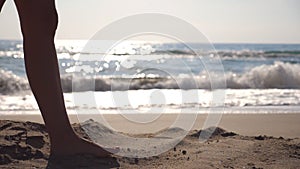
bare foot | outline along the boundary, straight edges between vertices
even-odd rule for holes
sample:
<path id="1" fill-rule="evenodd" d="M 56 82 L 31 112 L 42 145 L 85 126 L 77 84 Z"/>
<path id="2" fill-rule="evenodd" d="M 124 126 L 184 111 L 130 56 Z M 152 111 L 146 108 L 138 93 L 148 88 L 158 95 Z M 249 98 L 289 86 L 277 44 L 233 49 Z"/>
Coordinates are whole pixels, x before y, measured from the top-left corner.
<path id="1" fill-rule="evenodd" d="M 85 154 L 89 155 L 93 155 L 99 157 L 109 157 L 111 154 L 119 152 L 119 149 L 117 148 L 114 149 L 110 148 L 105 148 L 105 149 L 99 146 L 98 145 L 84 139 L 83 139 L 76 136 L 70 139 L 66 139 L 60 140 L 60 143 L 58 144 L 51 144 L 51 155 L 56 156 L 64 156 L 81 155 Z"/>

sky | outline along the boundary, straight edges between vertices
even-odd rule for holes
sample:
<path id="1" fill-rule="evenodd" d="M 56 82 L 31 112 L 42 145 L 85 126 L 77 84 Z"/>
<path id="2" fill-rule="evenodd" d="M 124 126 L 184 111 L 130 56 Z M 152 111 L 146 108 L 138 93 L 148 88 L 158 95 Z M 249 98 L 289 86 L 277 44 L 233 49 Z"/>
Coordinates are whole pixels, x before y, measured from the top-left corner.
<path id="1" fill-rule="evenodd" d="M 145 13 L 159 13 L 171 15 L 180 18 L 193 25 L 207 37 L 209 41 L 216 43 L 300 43 L 300 0 L 56 0 L 56 3 L 59 15 L 59 24 L 56 39 L 63 40 L 77 39 L 87 40 L 104 27 L 117 20 L 130 15 Z M 21 39 L 19 23 L 15 7 L 12 0 L 7 1 L 0 15 L 0 39 Z"/>

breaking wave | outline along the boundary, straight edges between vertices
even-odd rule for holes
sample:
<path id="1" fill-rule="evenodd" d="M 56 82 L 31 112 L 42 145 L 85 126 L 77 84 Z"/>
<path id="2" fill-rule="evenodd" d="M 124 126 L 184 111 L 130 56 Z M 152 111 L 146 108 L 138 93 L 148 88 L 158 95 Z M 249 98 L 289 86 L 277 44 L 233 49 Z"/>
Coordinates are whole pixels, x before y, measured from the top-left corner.
<path id="1" fill-rule="evenodd" d="M 141 78 L 128 78 L 101 76 L 95 78 L 87 77 L 78 77 L 70 75 L 62 75 L 61 79 L 64 92 L 72 92 L 75 85 L 77 91 L 116 91 L 148 89 L 181 89 L 185 90 L 194 89 L 211 89 L 210 77 L 204 73 L 196 76 L 187 78 L 183 77 L 163 77 Z M 226 73 L 227 88 L 236 89 L 271 89 L 275 88 L 286 89 L 300 89 L 300 65 L 280 62 L 276 62 L 271 65 L 264 65 L 258 66 L 242 74 Z M 24 90 L 28 90 L 30 89 L 26 79 L 18 76 L 8 71 L 0 70 L 0 93 L 5 94 L 15 93 Z M 222 83 L 221 78 L 219 80 L 218 75 L 213 75 L 213 80 L 218 83 Z M 90 89 L 86 84 L 92 82 L 95 84 L 93 89 Z"/>
<path id="2" fill-rule="evenodd" d="M 30 89 L 28 84 L 25 78 L 20 77 L 16 75 L 9 71 L 7 71 L 0 69 L 0 93 L 5 94 L 9 94 L 18 92 Z"/>
<path id="3" fill-rule="evenodd" d="M 296 64 L 286 63 L 280 62 L 276 62 L 272 65 L 263 65 L 256 67 L 245 73 L 241 75 L 231 74 L 227 75 L 227 88 L 242 89 L 248 88 L 257 89 L 267 89 L 271 88 L 292 89 L 299 89 L 300 87 L 300 65 Z"/>
<path id="4" fill-rule="evenodd" d="M 269 89 L 273 88 L 288 89 L 300 89 L 300 65 L 293 64 L 280 62 L 276 62 L 271 65 L 262 65 L 254 68 L 250 70 L 243 74 L 226 73 L 227 88 L 236 89 Z M 168 77 L 144 78 L 136 78 L 134 79 L 126 78 L 96 77 L 95 79 L 91 79 L 95 82 L 95 91 L 126 90 L 153 89 L 181 89 L 185 90 L 198 88 L 199 89 L 211 89 L 210 78 L 205 74 L 204 74 L 190 78 L 182 78 L 178 77 L 174 78 Z M 75 78 L 73 84 L 76 84 L 76 90 L 81 91 L 87 90 L 85 85 L 87 80 L 91 82 L 90 78 Z M 68 92 L 72 92 L 72 76 L 64 76 L 62 80 L 64 91 Z M 214 75 L 214 82 L 218 83 L 222 83 L 222 78 L 218 79 L 218 75 Z"/>

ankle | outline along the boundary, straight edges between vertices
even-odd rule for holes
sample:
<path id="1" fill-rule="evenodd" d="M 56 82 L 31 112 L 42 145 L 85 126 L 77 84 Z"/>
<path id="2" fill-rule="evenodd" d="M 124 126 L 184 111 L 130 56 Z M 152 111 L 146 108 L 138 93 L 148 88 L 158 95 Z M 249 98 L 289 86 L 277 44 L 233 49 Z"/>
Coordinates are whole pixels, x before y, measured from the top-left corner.
<path id="1" fill-rule="evenodd" d="M 72 133 L 64 134 L 57 134 L 50 136 L 50 139 L 51 147 L 53 146 L 57 147 L 58 146 L 65 146 L 69 144 L 71 144 L 78 140 L 79 138 L 73 131 Z"/>

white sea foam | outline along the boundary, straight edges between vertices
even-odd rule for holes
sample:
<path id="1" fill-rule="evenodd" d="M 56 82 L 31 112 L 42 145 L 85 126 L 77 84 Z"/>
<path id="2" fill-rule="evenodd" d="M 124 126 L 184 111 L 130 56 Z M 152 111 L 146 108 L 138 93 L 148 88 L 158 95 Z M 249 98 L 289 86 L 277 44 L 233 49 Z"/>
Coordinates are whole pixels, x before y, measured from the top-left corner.
<path id="1" fill-rule="evenodd" d="M 300 65 L 280 62 L 276 62 L 272 65 L 262 65 L 254 68 L 241 75 L 232 74 L 228 74 L 227 77 L 227 87 L 230 88 L 239 88 L 243 89 L 246 88 L 261 89 L 278 88 L 291 89 L 291 88 L 295 89 L 299 89 L 300 87 Z"/>
<path id="2" fill-rule="evenodd" d="M 26 90 L 30 89 L 29 88 L 29 86 L 27 82 L 24 78 L 18 76 L 9 71 L 7 71 L 0 69 L 0 93 L 5 94 L 15 93 L 18 92 Z"/>
<path id="3" fill-rule="evenodd" d="M 210 77 L 205 73 L 200 73 L 202 74 L 192 77 L 186 77 L 182 76 L 174 77 L 161 77 L 157 76 L 149 77 L 137 77 L 139 78 L 123 77 L 100 76 L 94 77 L 80 77 L 69 75 L 62 75 L 61 79 L 63 88 L 65 92 L 82 91 L 123 91 L 128 90 L 151 89 L 181 89 L 185 90 L 196 89 L 211 89 L 211 79 L 216 83 L 223 83 L 222 78 L 218 79 L 218 75 L 210 76 Z M 226 76 L 227 88 L 234 89 L 273 89 L 277 88 L 282 89 L 300 89 L 300 65 L 280 62 L 276 62 L 271 65 L 264 65 L 258 66 L 250 70 L 243 74 L 227 73 Z M 16 93 L 24 90 L 28 90 L 29 86 L 26 79 L 19 77 L 8 71 L 0 70 L 0 93 L 5 94 Z M 85 84 L 94 82 L 94 89 Z M 75 91 L 73 87 L 77 86 Z"/>
<path id="4" fill-rule="evenodd" d="M 185 91 L 181 90 L 173 90 L 163 89 L 161 90 L 139 90 L 108 92 L 94 92 L 66 93 L 64 95 L 66 106 L 70 114 L 79 113 L 76 111 L 91 113 L 140 113 L 209 113 L 212 99 L 219 99 L 212 97 L 212 91 L 206 90 L 189 90 Z M 227 89 L 225 93 L 225 100 L 224 104 L 227 113 L 281 113 L 285 112 L 289 113 L 294 112 L 298 113 L 300 105 L 300 90 L 296 89 Z M 37 104 L 32 94 L 15 96 L 0 95 L 0 114 L 32 113 L 35 114 L 39 113 Z M 189 96 L 197 96 L 195 97 L 187 97 Z"/>
<path id="5" fill-rule="evenodd" d="M 300 65 L 280 62 L 276 62 L 271 65 L 262 65 L 254 68 L 248 71 L 243 74 L 237 74 L 229 72 L 226 75 L 227 88 L 236 89 L 271 89 L 275 88 L 286 89 L 300 89 Z M 95 81 L 95 91 L 123 90 L 152 89 L 154 88 L 159 89 L 182 89 L 186 90 L 193 89 L 211 89 L 211 82 L 212 80 L 217 83 L 223 83 L 221 78 L 217 78 L 221 76 L 215 75 L 210 77 L 205 73 L 200 73 L 202 74 L 192 77 L 171 77 L 167 78 L 163 77 L 149 78 L 136 78 L 132 79 L 127 77 L 125 78 L 96 77 L 93 81 Z M 72 91 L 72 76 L 67 76 L 62 79 L 65 91 L 70 92 Z M 78 91 L 85 91 L 85 81 L 91 78 L 77 78 L 75 77 L 73 82 L 78 86 Z"/>

